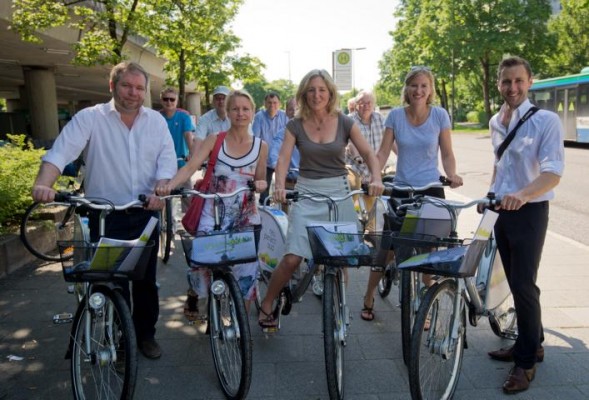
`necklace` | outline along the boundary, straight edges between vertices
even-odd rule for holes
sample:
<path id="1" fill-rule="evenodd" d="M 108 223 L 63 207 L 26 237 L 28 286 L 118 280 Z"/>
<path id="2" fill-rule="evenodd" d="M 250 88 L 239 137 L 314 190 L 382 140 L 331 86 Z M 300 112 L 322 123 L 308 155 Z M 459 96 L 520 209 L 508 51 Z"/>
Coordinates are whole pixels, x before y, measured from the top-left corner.
<path id="1" fill-rule="evenodd" d="M 318 122 L 314 120 L 313 121 L 316 126 L 316 130 L 319 131 L 321 130 L 324 124 L 324 121 L 323 120 Z"/>

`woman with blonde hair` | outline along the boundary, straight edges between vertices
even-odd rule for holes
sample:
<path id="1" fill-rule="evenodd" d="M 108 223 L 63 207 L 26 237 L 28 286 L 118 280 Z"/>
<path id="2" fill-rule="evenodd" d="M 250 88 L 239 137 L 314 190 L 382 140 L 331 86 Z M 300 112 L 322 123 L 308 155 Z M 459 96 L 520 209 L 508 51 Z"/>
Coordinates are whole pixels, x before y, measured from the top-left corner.
<path id="1" fill-rule="evenodd" d="M 323 70 L 312 70 L 302 79 L 296 94 L 298 109 L 294 119 L 288 123 L 275 172 L 276 181 L 274 195 L 276 201 L 286 202 L 285 180 L 293 150 L 296 146 L 300 153 L 299 175 L 295 189 L 300 192 L 315 193 L 339 197 L 350 192 L 345 163 L 345 149 L 349 140 L 355 145 L 359 153 L 367 164 L 371 174 L 369 189 L 370 195 L 381 195 L 383 188 L 380 171 L 376 157 L 355 123 L 338 110 L 338 95 L 336 86 L 327 72 Z M 286 253 L 275 270 L 269 283 L 266 295 L 261 304 L 259 323 L 262 328 L 276 328 L 277 322 L 272 315 L 272 303 L 297 268 L 303 258 L 312 258 L 306 230 L 307 223 L 311 221 L 329 221 L 327 207 L 320 207 L 309 201 L 302 201 L 294 204 L 289 211 L 289 224 L 287 234 Z M 338 204 L 339 221 L 358 222 L 352 199 Z"/>

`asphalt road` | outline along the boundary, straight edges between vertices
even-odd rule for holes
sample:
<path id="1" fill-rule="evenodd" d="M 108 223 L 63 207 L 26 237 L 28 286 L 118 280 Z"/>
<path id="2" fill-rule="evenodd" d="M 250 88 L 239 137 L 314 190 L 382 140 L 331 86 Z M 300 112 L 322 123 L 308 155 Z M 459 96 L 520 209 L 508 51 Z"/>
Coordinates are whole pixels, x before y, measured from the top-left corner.
<path id="1" fill-rule="evenodd" d="M 556 196 L 550 206 L 550 218 L 549 231 L 589 246 L 589 186 L 588 182 L 589 172 L 589 148 L 572 147 L 566 146 L 565 151 L 565 173 L 556 189 Z M 454 191 L 460 194 L 473 198 L 480 197 L 487 192 L 491 180 L 493 161 L 492 146 L 488 135 L 453 133 L 453 146 L 458 167 L 458 173 L 464 178 L 464 186 Z"/>

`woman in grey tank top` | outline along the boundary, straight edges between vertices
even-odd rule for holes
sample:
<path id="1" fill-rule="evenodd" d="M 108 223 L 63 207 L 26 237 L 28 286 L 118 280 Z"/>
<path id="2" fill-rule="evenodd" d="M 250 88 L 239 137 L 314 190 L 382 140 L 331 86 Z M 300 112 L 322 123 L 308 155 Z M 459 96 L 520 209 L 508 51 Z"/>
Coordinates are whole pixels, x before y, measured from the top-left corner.
<path id="1" fill-rule="evenodd" d="M 382 194 L 383 188 L 378 161 L 374 153 L 353 121 L 338 111 L 338 95 L 336 86 L 327 72 L 323 70 L 312 70 L 302 80 L 297 91 L 296 98 L 298 109 L 295 118 L 288 123 L 275 172 L 275 186 L 274 197 L 277 201 L 285 202 L 285 180 L 293 150 L 296 145 L 300 153 L 299 176 L 294 190 L 341 197 L 350 192 L 345 163 L 345 148 L 350 140 L 355 146 L 371 171 L 371 180 L 369 186 L 369 194 L 376 196 Z M 267 293 L 261 304 L 259 323 L 262 328 L 274 328 L 278 325 L 271 315 L 272 303 L 283 287 L 289 280 L 303 258 L 312 258 L 305 225 L 310 221 L 329 221 L 327 207 L 320 207 L 310 201 L 296 202 L 289 211 L 289 225 L 287 233 L 286 253 L 274 271 L 268 286 Z M 352 199 L 347 201 L 338 203 L 339 221 L 347 221 L 358 222 Z"/>

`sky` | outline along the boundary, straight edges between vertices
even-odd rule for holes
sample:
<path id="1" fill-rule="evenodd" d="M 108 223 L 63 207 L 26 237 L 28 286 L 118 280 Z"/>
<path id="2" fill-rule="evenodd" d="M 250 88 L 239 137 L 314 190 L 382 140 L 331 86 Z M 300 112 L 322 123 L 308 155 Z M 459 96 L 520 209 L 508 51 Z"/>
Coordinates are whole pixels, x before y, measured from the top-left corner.
<path id="1" fill-rule="evenodd" d="M 353 51 L 354 86 L 359 89 L 372 89 L 379 78 L 378 63 L 383 53 L 392 47 L 392 39 L 388 32 L 394 29 L 395 23 L 393 12 L 398 3 L 394 0 L 245 0 L 232 26 L 234 34 L 242 39 L 240 53 L 247 53 L 260 59 L 266 66 L 264 75 L 268 81 L 280 79 L 290 79 L 297 85 L 306 73 L 313 69 L 325 69 L 332 74 L 332 52 L 339 49 L 362 48 L 366 49 Z"/>

